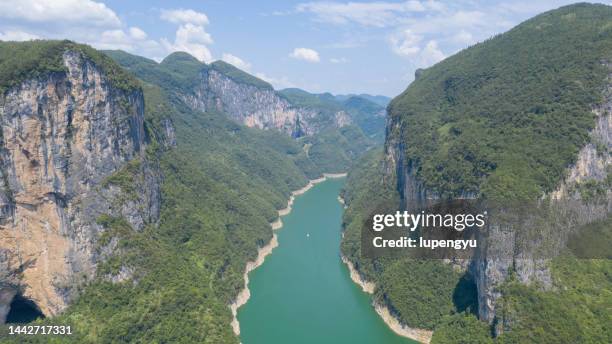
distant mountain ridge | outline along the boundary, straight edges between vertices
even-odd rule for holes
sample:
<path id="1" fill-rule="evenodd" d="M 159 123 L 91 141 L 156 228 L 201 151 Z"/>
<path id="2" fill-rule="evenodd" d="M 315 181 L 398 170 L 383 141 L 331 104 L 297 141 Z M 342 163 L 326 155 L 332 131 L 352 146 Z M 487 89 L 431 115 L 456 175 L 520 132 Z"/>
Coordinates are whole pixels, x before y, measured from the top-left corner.
<path id="1" fill-rule="evenodd" d="M 365 94 L 361 93 L 363 94 L 352 94 L 338 95 L 334 96 L 340 101 L 345 101 L 353 97 L 358 97 L 363 98 L 379 105 L 383 107 L 385 107 L 391 102 L 392 98 L 386 96 L 380 95 L 375 95 Z"/>
<path id="2" fill-rule="evenodd" d="M 277 91 L 268 83 L 224 61 L 216 61 L 210 64 L 202 63 L 192 56 L 183 52 L 172 53 L 156 66 L 154 61 L 120 51 L 106 51 L 106 53 L 127 69 L 147 67 L 147 72 L 143 79 L 157 80 L 161 76 L 149 75 L 156 70 L 161 74 L 169 72 L 184 79 L 183 85 L 177 85 L 186 101 L 192 108 L 202 111 L 214 110 L 225 113 L 238 122 L 248 126 L 263 129 L 276 129 L 295 137 L 310 136 L 330 128 L 340 128 L 353 123 L 365 131 L 368 137 L 379 136 L 381 132 L 372 133 L 371 126 L 367 128 L 361 126 L 365 112 L 360 110 L 357 121 L 353 117 L 354 111 L 347 111 L 342 101 L 338 101 L 335 96 L 328 93 L 317 95 L 298 89 L 288 89 Z M 370 115 L 375 122 L 383 109 L 373 102 L 368 109 L 375 109 Z M 381 117 L 379 123 L 385 122 Z M 374 126 L 379 129 L 383 127 Z"/>
<path id="3" fill-rule="evenodd" d="M 384 139 L 384 128 L 386 111 L 385 107 L 367 98 L 383 97 L 381 96 L 357 95 L 345 96 L 335 96 L 330 93 L 313 94 L 298 88 L 286 88 L 278 92 L 285 97 L 294 105 L 310 109 L 315 109 L 321 113 L 344 113 L 348 115 L 348 119 L 362 130 L 364 134 L 378 143 L 382 143 Z"/>

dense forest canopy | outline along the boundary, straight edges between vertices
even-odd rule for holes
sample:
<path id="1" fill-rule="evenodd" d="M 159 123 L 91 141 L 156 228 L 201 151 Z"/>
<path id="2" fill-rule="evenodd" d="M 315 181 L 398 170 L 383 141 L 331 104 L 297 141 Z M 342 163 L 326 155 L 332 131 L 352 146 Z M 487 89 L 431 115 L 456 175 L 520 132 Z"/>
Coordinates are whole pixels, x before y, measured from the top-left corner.
<path id="1" fill-rule="evenodd" d="M 78 51 L 104 73 L 111 86 L 144 91 L 147 146 L 146 156 L 133 161 L 103 182 L 102 187 L 120 187 L 127 200 L 137 194 L 142 164 L 159 169 L 163 177 L 160 224 L 151 224 L 141 231 L 135 231 L 125 219 L 101 215 L 97 222 L 105 229 L 96 245 L 100 248 L 113 240 L 117 240 L 117 248 L 113 255 L 99 264 L 95 278 L 80 287 L 80 295 L 60 316 L 38 320 L 36 324 L 64 324 L 73 326 L 74 335 L 56 339 L 62 342 L 89 343 L 110 342 L 237 343 L 238 339 L 230 329 L 231 313 L 228 306 L 242 287 L 246 262 L 254 259 L 258 249 L 271 239 L 272 233 L 269 223 L 277 218 L 277 210 L 286 206 L 290 193 L 326 172 L 344 172 L 354 160 L 374 144 L 356 126 L 349 126 L 296 140 L 278 131 L 249 128 L 232 120 L 225 113 L 196 111 L 184 103 L 182 95 L 196 85 L 203 72 L 213 69 L 235 80 L 266 88 L 270 86 L 229 65 L 220 62 L 207 65 L 184 53 L 173 53 L 160 63 L 119 51 L 99 52 L 89 47 L 68 41 L 35 41 L 23 43 L 0 42 L 0 88 L 4 92 L 27 80 L 66 72 L 62 56 L 67 51 Z M 112 283 L 106 276 L 119 273 L 123 268 L 133 272 L 133 280 Z M 1 339 L 23 342 L 45 342 L 47 337 L 28 336 Z M 175 130 L 176 146 L 166 140 L 168 122 Z"/>
<path id="2" fill-rule="evenodd" d="M 135 89 L 140 87 L 135 78 L 117 65 L 106 55 L 86 45 L 78 44 L 67 40 L 61 41 L 47 41 L 38 40 L 26 42 L 8 42 L 0 41 L 0 92 L 2 93 L 28 79 L 43 77 L 55 72 L 59 73 L 67 71 L 62 58 L 64 51 L 76 51 L 102 69 L 111 84 L 117 88 L 127 90 Z"/>
<path id="3" fill-rule="evenodd" d="M 593 107 L 601 103 L 612 73 L 612 6 L 577 4 L 542 14 L 521 24 L 509 31 L 466 49 L 419 73 L 419 77 L 389 104 L 389 134 L 386 148 L 401 148 L 407 160 L 400 168 L 405 171 L 412 167 L 420 183 L 444 197 L 455 197 L 473 193 L 489 199 L 508 200 L 534 199 L 556 189 L 583 147 L 588 144 L 596 146 L 599 158 L 610 153 L 608 148 L 591 140 L 590 133 L 595 123 Z M 468 343 L 606 343 L 611 341 L 610 319 L 612 262 L 608 259 L 578 259 L 585 251 L 594 252 L 601 258 L 608 257 L 612 223 L 609 217 L 575 229 L 576 233 L 567 248 L 561 249 L 545 262 L 551 280 L 549 288 L 542 287 L 540 282 L 526 281 L 525 274 L 519 276 L 512 261 L 506 275 L 495 267 L 496 261 L 481 257 L 474 264 L 491 264 L 490 276 L 464 269 L 456 269 L 440 260 L 383 257 L 371 258 L 362 256 L 362 231 L 374 204 L 400 204 L 397 175 L 387 169 L 389 162 L 382 152 L 372 151 L 359 161 L 349 174 L 343 197 L 348 206 L 345 212 L 342 252 L 354 265 L 365 279 L 376 283 L 374 301 L 387 306 L 400 321 L 411 327 L 434 330 L 432 344 Z M 479 320 L 476 278 L 502 278 L 493 291 L 499 295 L 495 305 L 495 317 L 492 323 Z M 578 189 L 582 201 L 587 202 L 592 194 L 609 195 L 612 180 L 609 167 L 605 185 L 582 184 Z M 526 229 L 509 227 L 501 230 L 517 233 Z"/>
<path id="4" fill-rule="evenodd" d="M 573 163 L 579 150 L 589 139 L 589 132 L 594 126 L 592 106 L 601 101 L 604 82 L 609 73 L 612 56 L 612 6 L 579 4 L 538 15 L 507 32 L 464 50 L 426 70 L 399 96 L 392 101 L 389 107 L 389 114 L 396 126 L 390 136 L 400 136 L 405 143 L 407 157 L 417 168 L 417 176 L 431 189 L 448 196 L 477 192 L 492 198 L 515 199 L 534 198 L 551 191 L 558 185 L 566 168 Z"/>

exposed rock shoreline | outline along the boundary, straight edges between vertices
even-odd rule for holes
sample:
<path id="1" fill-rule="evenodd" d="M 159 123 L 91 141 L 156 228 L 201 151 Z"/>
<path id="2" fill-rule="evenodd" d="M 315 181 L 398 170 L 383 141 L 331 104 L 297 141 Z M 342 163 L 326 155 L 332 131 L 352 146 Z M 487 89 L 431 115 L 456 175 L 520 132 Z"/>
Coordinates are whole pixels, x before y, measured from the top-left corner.
<path id="1" fill-rule="evenodd" d="M 429 344 L 433 335 L 433 331 L 422 329 L 408 327 L 401 323 L 396 317 L 392 315 L 389 308 L 373 300 L 373 306 L 375 310 L 387 325 L 390 328 L 397 334 L 423 343 Z M 342 255 L 341 259 L 347 266 L 349 270 L 351 279 L 355 283 L 360 286 L 363 291 L 369 294 L 373 294 L 376 286 L 373 282 L 365 280 L 359 273 L 352 263 L 346 257 Z"/>
<path id="2" fill-rule="evenodd" d="M 234 332 L 238 337 L 240 334 L 240 325 L 237 316 L 237 312 L 240 307 L 247 303 L 250 297 L 250 291 L 248 287 L 249 280 L 248 275 L 253 270 L 262 265 L 268 255 L 272 253 L 273 249 L 278 246 L 277 236 L 274 232 L 272 239 L 264 246 L 258 249 L 258 254 L 255 260 L 247 262 L 244 275 L 244 287 L 238 294 L 233 302 L 229 306 L 231 310 L 233 317 L 231 325 Z M 275 231 L 283 227 L 282 217 L 288 215 L 291 211 L 295 197 L 303 194 L 309 190 L 315 185 L 329 179 L 346 177 L 347 173 L 335 173 L 337 174 L 324 173 L 322 177 L 309 181 L 307 185 L 297 190 L 293 191 L 289 200 L 286 208 L 278 210 L 278 219 L 270 223 L 271 228 Z"/>

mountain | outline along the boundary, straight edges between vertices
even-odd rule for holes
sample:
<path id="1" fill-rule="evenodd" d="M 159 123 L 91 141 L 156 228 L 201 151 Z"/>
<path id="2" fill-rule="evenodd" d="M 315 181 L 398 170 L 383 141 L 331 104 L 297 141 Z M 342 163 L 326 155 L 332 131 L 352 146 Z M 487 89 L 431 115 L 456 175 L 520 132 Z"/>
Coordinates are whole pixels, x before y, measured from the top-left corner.
<path id="1" fill-rule="evenodd" d="M 297 88 L 290 88 L 279 91 L 279 93 L 287 98 L 293 105 L 310 109 L 314 109 L 327 116 L 335 113 L 337 118 L 342 118 L 342 123 L 352 123 L 363 131 L 365 135 L 379 143 L 383 143 L 384 135 L 385 108 L 361 96 L 352 96 L 339 100 L 343 97 L 335 96 L 329 93 L 317 94 L 313 94 Z"/>
<path id="2" fill-rule="evenodd" d="M 288 88 L 279 91 L 279 94 L 286 98 L 293 105 L 298 107 L 317 110 L 321 112 L 321 114 L 331 115 L 343 111 L 341 104 L 336 101 L 333 95 L 329 93 L 313 94 L 298 88 Z"/>
<path id="3" fill-rule="evenodd" d="M 209 89 L 247 90 L 252 95 L 277 97 L 269 85 L 223 63 L 204 65 L 187 54 L 174 53 L 161 63 L 120 52 L 103 54 L 89 47 L 67 41 L 0 42 L 0 113 L 2 122 L 0 212 L 0 321 L 14 321 L 11 309 L 25 307 L 46 318 L 34 322 L 41 325 L 70 324 L 74 335 L 54 339 L 60 342 L 90 343 L 109 342 L 180 342 L 239 343 L 239 339 L 231 329 L 232 313 L 229 307 L 244 286 L 243 276 L 247 262 L 256 258 L 259 249 L 272 239 L 271 222 L 277 220 L 278 210 L 286 207 L 291 193 L 326 172 L 342 172 L 372 145 L 357 126 L 323 128 L 319 133 L 293 139 L 287 132 L 247 127 L 224 110 L 235 109 L 229 94 L 216 94 Z M 46 341 L 40 337 L 21 338 L 9 336 L 4 324 L 0 333 L 0 342 Z M 211 106 L 210 99 L 223 103 L 221 107 Z"/>
<path id="4" fill-rule="evenodd" d="M 385 128 L 386 109 L 378 104 L 360 96 L 352 96 L 342 102 L 343 106 L 350 115 L 354 123 L 360 127 L 367 136 L 378 142 L 384 142 Z"/>
<path id="5" fill-rule="evenodd" d="M 159 216 L 159 174 L 141 159 L 145 157 L 144 97 L 138 82 L 115 65 L 110 59 L 88 47 L 66 42 L 2 43 L 0 47 L 0 109 L 2 125 L 2 152 L 0 202 L 2 230 L 0 234 L 0 249 L 2 256 L 0 263 L 0 320 L 4 323 L 10 301 L 18 294 L 34 301 L 41 312 L 48 316 L 59 314 L 77 296 L 79 287 L 87 279 L 93 277 L 100 261 L 104 260 L 104 251 L 113 248 L 98 246 L 96 233 L 102 232 L 102 227 L 95 221 L 103 214 L 123 217 L 136 230 L 142 230 L 146 225 L 156 222 Z M 114 186 L 113 175 L 129 168 L 138 177 L 133 186 L 145 191 L 127 197 Z"/>
<path id="6" fill-rule="evenodd" d="M 207 65 L 185 53 L 177 52 L 168 56 L 158 65 L 154 67 L 156 75 L 146 75 L 147 80 L 162 77 L 156 74 L 171 73 L 184 80 L 177 86 L 188 104 L 194 109 L 202 111 L 213 110 L 225 113 L 238 122 L 248 126 L 264 129 L 277 129 L 295 137 L 310 136 L 331 127 L 339 128 L 352 123 L 344 110 L 335 104 L 334 97 L 330 95 L 315 105 L 302 96 L 307 92 L 295 90 L 275 91 L 270 84 L 247 73 L 223 61 L 217 61 Z M 136 70 L 140 68 L 139 64 L 146 64 L 150 69 L 152 61 L 133 57 L 121 51 L 107 51 L 106 53 L 126 68 Z"/>
<path id="7" fill-rule="evenodd" d="M 578 260 L 585 251 L 592 253 L 611 236 L 612 182 L 612 62 L 612 6 L 577 4 L 541 14 L 504 33 L 462 51 L 419 73 L 418 78 L 389 105 L 385 150 L 380 154 L 371 153 L 349 176 L 344 196 L 347 203 L 343 252 L 364 278 L 376 282 L 375 302 L 385 305 L 403 323 L 410 327 L 433 330 L 432 343 L 482 342 L 541 343 L 609 342 L 612 334 L 607 327 L 609 317 L 604 305 L 609 303 L 611 265 L 609 260 Z M 394 209 L 412 210 L 457 199 L 478 201 L 480 206 L 490 210 L 487 220 L 487 236 L 469 261 L 457 259 L 448 264 L 439 260 L 407 258 L 367 258 L 361 255 L 363 223 L 378 204 L 392 204 Z M 603 258 L 611 256 L 609 249 L 588 257 Z"/>
<path id="8" fill-rule="evenodd" d="M 384 96 L 380 95 L 360 94 L 348 94 L 344 95 L 337 95 L 335 96 L 337 100 L 342 102 L 345 101 L 350 98 L 355 97 L 360 97 L 377 104 L 380 106 L 385 107 L 390 103 L 391 99 L 391 98 Z"/>
<path id="9" fill-rule="evenodd" d="M 305 153 L 323 172 L 337 173 L 346 171 L 359 156 L 379 143 L 367 136 L 359 126 L 353 124 L 349 114 L 334 101 L 331 95 L 325 100 L 311 102 L 316 96 L 296 88 L 293 93 L 283 91 L 277 92 L 268 84 L 224 62 L 217 61 L 209 65 L 204 64 L 188 54 L 179 52 L 171 54 L 159 64 L 151 60 L 119 51 L 104 52 L 139 78 L 147 82 L 165 85 L 167 92 L 179 98 L 193 110 L 222 113 L 237 122 L 250 127 L 282 132 L 293 137 Z"/>

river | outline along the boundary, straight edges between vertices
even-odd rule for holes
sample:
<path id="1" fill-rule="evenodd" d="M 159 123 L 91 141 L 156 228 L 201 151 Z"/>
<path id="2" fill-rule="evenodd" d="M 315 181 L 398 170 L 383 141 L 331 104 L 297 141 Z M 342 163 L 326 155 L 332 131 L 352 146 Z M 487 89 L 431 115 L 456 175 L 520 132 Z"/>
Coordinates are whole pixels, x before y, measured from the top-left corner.
<path id="1" fill-rule="evenodd" d="M 417 343 L 394 334 L 376 313 L 370 303 L 370 298 L 350 278 L 348 268 L 341 262 L 340 251 L 342 207 L 337 198 L 345 178 L 326 180 L 295 199 L 292 212 L 283 218 L 284 225 L 278 232 L 279 245 L 260 267 L 249 274 L 250 300 L 237 311 L 241 330 L 241 340 L 243 344 L 328 343 L 340 344 L 377 343 Z"/>

